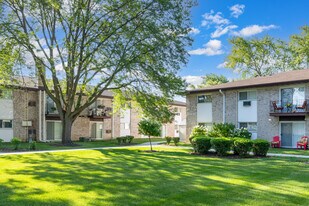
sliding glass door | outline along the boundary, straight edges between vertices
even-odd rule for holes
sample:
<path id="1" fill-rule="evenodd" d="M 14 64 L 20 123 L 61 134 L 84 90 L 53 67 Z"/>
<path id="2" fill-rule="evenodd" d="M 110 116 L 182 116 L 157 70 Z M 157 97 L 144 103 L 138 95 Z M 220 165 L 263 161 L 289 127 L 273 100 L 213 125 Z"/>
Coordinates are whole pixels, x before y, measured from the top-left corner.
<path id="1" fill-rule="evenodd" d="M 59 141 L 61 140 L 62 132 L 62 123 L 59 121 L 55 122 L 57 121 L 47 121 L 46 125 L 47 127 L 47 140 L 55 141 Z"/>
<path id="2" fill-rule="evenodd" d="M 281 125 L 281 143 L 282 147 L 284 147 L 295 148 L 296 146 L 297 141 L 305 134 L 305 123 L 303 122 L 282 122 Z"/>

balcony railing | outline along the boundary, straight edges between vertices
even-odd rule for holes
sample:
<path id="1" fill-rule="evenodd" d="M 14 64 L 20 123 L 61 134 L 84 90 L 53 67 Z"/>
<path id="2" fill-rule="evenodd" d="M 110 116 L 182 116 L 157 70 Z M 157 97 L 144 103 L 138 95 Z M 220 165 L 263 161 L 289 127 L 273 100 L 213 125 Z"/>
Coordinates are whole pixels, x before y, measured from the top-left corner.
<path id="1" fill-rule="evenodd" d="M 98 106 L 93 108 L 89 108 L 88 111 L 88 115 L 89 117 L 98 118 L 105 118 L 103 117 L 107 118 L 111 116 L 112 109 L 111 107 L 107 107 L 100 105 Z"/>
<path id="2" fill-rule="evenodd" d="M 291 116 L 306 115 L 309 111 L 308 103 L 309 101 L 308 99 L 296 99 L 298 100 L 293 100 L 293 102 L 274 101 L 270 101 L 270 115 L 273 116 Z"/>

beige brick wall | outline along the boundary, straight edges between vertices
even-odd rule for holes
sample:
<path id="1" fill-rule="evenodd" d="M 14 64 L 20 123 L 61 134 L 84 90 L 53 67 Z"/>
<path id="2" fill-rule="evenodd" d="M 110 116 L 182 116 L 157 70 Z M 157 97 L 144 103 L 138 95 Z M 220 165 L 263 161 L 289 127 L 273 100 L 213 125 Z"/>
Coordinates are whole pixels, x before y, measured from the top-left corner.
<path id="1" fill-rule="evenodd" d="M 14 90 L 13 93 L 13 111 L 14 109 L 13 115 L 14 119 L 13 120 L 13 129 L 14 137 L 18 137 L 22 139 L 22 140 L 26 140 L 28 136 L 28 128 L 22 126 L 22 121 L 32 121 L 32 127 L 29 127 L 29 129 L 36 129 L 36 135 L 38 138 L 38 134 L 39 122 L 38 123 L 39 115 L 39 111 L 38 92 L 36 91 L 18 90 Z M 28 106 L 29 101 L 34 101 L 36 102 L 36 106 Z M 4 109 L 6 108 L 1 108 Z"/>
<path id="2" fill-rule="evenodd" d="M 187 116 L 186 123 L 186 131 L 187 139 L 189 139 L 189 137 L 192 131 L 193 127 L 197 125 L 197 103 L 196 94 L 189 94 L 191 95 L 187 95 L 186 99 L 187 107 L 186 112 Z"/>
<path id="3" fill-rule="evenodd" d="M 226 91 L 225 94 L 226 101 L 225 103 L 226 107 L 225 112 L 225 122 L 230 123 L 232 123 L 237 126 L 238 122 L 237 109 L 238 105 L 237 93 L 238 95 L 237 91 L 233 90 L 235 91 Z M 223 98 L 222 95 L 221 98 Z"/>
<path id="4" fill-rule="evenodd" d="M 138 132 L 138 124 L 141 119 L 141 117 L 138 111 L 139 110 L 134 109 L 130 109 L 130 131 L 131 135 L 135 137 L 136 138 L 140 138 L 141 136 Z"/>
<path id="5" fill-rule="evenodd" d="M 88 117 L 78 117 L 74 122 L 72 127 L 72 131 L 71 136 L 72 134 L 72 140 L 75 141 L 79 140 L 79 137 L 90 137 L 91 133 L 90 120 Z"/>
<path id="6" fill-rule="evenodd" d="M 223 121 L 223 110 L 222 112 L 223 105 L 223 101 L 222 94 L 218 92 L 213 92 L 212 94 L 211 92 L 212 100 L 212 114 L 213 122 L 216 123 L 222 123 Z"/>

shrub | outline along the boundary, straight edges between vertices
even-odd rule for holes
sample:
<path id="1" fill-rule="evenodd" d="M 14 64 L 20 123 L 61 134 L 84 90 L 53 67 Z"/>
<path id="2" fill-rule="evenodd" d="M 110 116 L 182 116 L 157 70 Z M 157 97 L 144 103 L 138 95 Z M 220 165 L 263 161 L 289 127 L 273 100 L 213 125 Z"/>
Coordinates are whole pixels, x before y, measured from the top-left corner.
<path id="1" fill-rule="evenodd" d="M 255 156 L 266 156 L 270 146 L 270 143 L 268 141 L 261 139 L 255 139 L 257 140 L 253 140 L 253 152 Z"/>
<path id="2" fill-rule="evenodd" d="M 36 142 L 37 141 L 31 141 L 33 142 L 29 143 L 29 149 L 32 150 L 36 150 L 37 147 Z"/>
<path id="3" fill-rule="evenodd" d="M 216 123 L 214 124 L 213 125 L 212 130 L 208 132 L 208 136 L 215 137 L 234 137 L 235 125 L 231 123 Z"/>
<path id="4" fill-rule="evenodd" d="M 178 137 L 174 137 L 172 138 L 175 145 L 177 146 L 178 142 L 179 144 L 180 138 Z"/>
<path id="5" fill-rule="evenodd" d="M 199 136 L 206 136 L 207 132 L 207 131 L 206 127 L 198 125 L 199 126 L 195 126 L 192 131 L 190 135 L 190 139 L 189 137 L 190 143 L 192 139 Z"/>
<path id="6" fill-rule="evenodd" d="M 14 148 L 14 150 L 18 150 L 21 142 L 21 139 L 17 138 L 19 137 L 14 137 L 13 139 L 12 137 L 11 143 L 13 144 Z"/>
<path id="7" fill-rule="evenodd" d="M 195 151 L 196 152 L 200 154 L 206 154 L 209 150 L 211 147 L 211 138 L 204 136 L 198 136 L 200 137 L 196 137 L 192 139 L 192 144 Z"/>
<path id="8" fill-rule="evenodd" d="M 133 141 L 134 137 L 135 136 L 127 135 L 126 138 L 128 143 L 131 143 Z"/>
<path id="9" fill-rule="evenodd" d="M 172 139 L 172 137 L 166 136 L 165 138 L 168 145 L 169 145 Z"/>
<path id="10" fill-rule="evenodd" d="M 79 137 L 79 142 L 87 142 L 91 139 L 90 138 L 86 137 Z"/>
<path id="11" fill-rule="evenodd" d="M 239 128 L 241 129 L 236 129 L 234 133 L 234 137 L 244 138 L 247 139 L 251 139 L 252 133 L 247 130 L 249 129 L 245 128 Z"/>
<path id="12" fill-rule="evenodd" d="M 120 136 L 122 137 L 117 137 L 116 139 L 119 145 L 122 143 L 126 143 L 127 138 L 125 137 L 127 136 Z"/>
<path id="13" fill-rule="evenodd" d="M 150 150 L 153 151 L 152 146 L 151 140 L 150 136 L 160 136 L 161 134 L 161 124 L 158 122 L 153 120 L 147 119 L 142 119 L 138 124 L 138 130 L 139 134 L 142 134 L 148 136 L 149 141 L 150 145 Z"/>
<path id="14" fill-rule="evenodd" d="M 216 151 L 218 155 L 222 156 L 226 155 L 228 151 L 230 151 L 233 141 L 232 139 L 223 137 L 219 137 L 221 138 L 215 138 L 211 139 L 211 144 L 212 146 Z"/>
<path id="15" fill-rule="evenodd" d="M 233 141 L 234 141 L 233 144 L 233 148 L 234 154 L 239 154 L 240 156 L 244 156 L 248 154 L 248 152 L 250 152 L 252 148 L 253 142 L 250 140 L 242 138 L 234 138 Z"/>
<path id="16" fill-rule="evenodd" d="M 4 140 L 2 139 L 0 139 L 0 148 L 2 146 L 2 142 L 4 142 Z"/>

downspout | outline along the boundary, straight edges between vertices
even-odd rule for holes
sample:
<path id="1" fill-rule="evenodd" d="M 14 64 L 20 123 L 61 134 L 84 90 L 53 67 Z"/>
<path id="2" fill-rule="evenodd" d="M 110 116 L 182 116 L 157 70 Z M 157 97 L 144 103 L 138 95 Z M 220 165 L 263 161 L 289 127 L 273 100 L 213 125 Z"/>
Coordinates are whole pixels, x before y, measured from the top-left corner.
<path id="1" fill-rule="evenodd" d="M 223 108 L 222 113 L 223 111 L 223 123 L 225 123 L 225 110 L 226 102 L 225 104 L 226 100 L 225 94 L 220 88 L 219 92 L 222 94 L 223 98 Z"/>
<path id="2" fill-rule="evenodd" d="M 113 99 L 112 102 L 112 135 L 111 139 L 113 139 L 115 134 L 114 133 L 115 125 L 114 120 L 115 122 L 114 115 L 115 115 L 114 110 L 115 112 L 114 108 Z"/>
<path id="3" fill-rule="evenodd" d="M 42 102 L 42 97 L 41 99 L 42 95 L 42 91 L 40 89 L 39 92 L 39 105 L 38 103 L 39 107 L 39 125 L 38 129 L 39 131 L 37 132 L 39 136 L 38 135 L 38 140 L 41 141 L 42 141 L 42 104 L 41 106 Z"/>
<path id="4" fill-rule="evenodd" d="M 46 142 L 46 138 L 47 140 L 46 135 L 47 131 L 46 130 L 46 117 L 45 119 L 46 115 L 45 117 L 46 109 L 46 93 L 44 89 L 43 91 L 43 112 L 42 110 L 43 116 L 43 141 Z"/>

